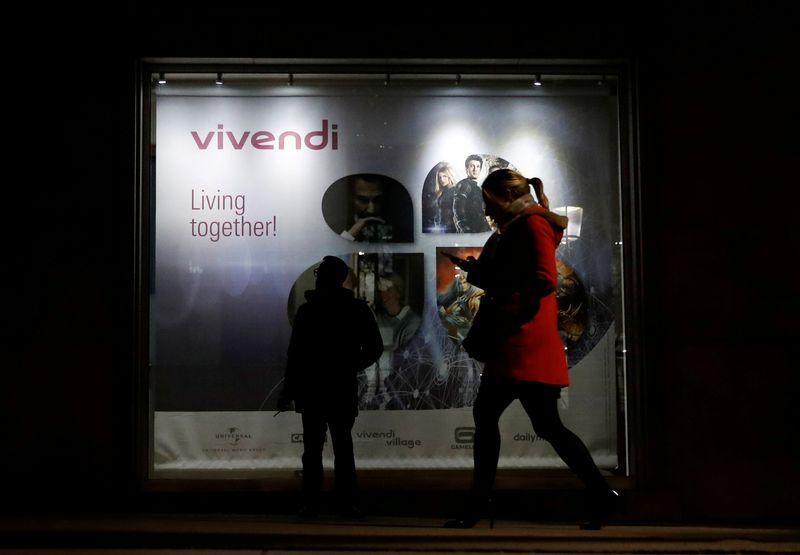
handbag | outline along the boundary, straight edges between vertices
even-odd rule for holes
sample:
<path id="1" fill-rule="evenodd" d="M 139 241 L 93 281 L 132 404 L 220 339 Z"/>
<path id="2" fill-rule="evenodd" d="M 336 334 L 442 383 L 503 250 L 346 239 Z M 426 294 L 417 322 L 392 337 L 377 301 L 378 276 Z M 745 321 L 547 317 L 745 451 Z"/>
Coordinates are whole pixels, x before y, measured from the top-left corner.
<path id="1" fill-rule="evenodd" d="M 479 307 L 472 321 L 471 326 L 461 344 L 469 356 L 481 362 L 485 362 L 501 344 L 503 339 L 496 305 L 485 294 L 481 299 Z"/>
<path id="2" fill-rule="evenodd" d="M 539 308 L 539 301 L 522 306 L 517 303 L 511 311 L 507 305 L 503 305 L 503 309 L 491 298 L 485 294 L 481 299 L 479 308 L 463 341 L 462 345 L 469 355 L 480 362 L 485 362 L 512 336 L 521 331 L 522 325 L 533 318 Z"/>

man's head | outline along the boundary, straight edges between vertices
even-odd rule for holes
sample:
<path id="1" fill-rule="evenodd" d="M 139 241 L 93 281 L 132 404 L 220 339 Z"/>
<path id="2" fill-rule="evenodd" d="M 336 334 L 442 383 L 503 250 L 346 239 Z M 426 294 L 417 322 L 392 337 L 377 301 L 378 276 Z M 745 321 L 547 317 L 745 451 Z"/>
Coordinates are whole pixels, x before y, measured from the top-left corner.
<path id="1" fill-rule="evenodd" d="M 403 301 L 404 286 L 403 279 L 397 274 L 391 274 L 391 275 L 379 278 L 378 288 L 380 292 L 382 304 L 385 306 L 397 305 L 401 305 Z"/>
<path id="2" fill-rule="evenodd" d="M 353 204 L 356 215 L 360 218 L 372 216 L 380 216 L 383 211 L 383 205 L 385 194 L 385 188 L 384 184 L 380 178 L 366 175 L 360 175 L 355 177 L 353 184 Z"/>
<path id="3" fill-rule="evenodd" d="M 319 289 L 327 289 L 341 287 L 347 277 L 349 272 L 349 268 L 345 262 L 334 256 L 325 256 L 320 264 L 315 270 L 316 280 L 316 287 Z"/>
<path id="4" fill-rule="evenodd" d="M 483 161 L 481 157 L 477 155 L 471 155 L 466 158 L 465 164 L 465 168 L 467 175 L 470 179 L 477 179 L 480 173 L 482 167 Z"/>

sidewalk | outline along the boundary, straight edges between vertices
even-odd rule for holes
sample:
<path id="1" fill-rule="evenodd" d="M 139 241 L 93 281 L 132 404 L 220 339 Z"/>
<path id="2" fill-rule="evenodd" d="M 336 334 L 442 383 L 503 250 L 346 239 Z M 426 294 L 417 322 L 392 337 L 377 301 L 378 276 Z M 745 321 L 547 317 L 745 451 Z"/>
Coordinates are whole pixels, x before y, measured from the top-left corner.
<path id="1" fill-rule="evenodd" d="M 545 524 L 499 519 L 492 530 L 484 520 L 473 529 L 457 530 L 441 528 L 442 519 L 386 517 L 371 517 L 363 521 L 348 521 L 332 518 L 303 521 L 293 516 L 217 515 L 115 515 L 111 516 L 24 519 L 8 517 L 0 522 L 0 555 L 15 554 L 33 555 L 76 554 L 210 554 L 340 553 L 415 553 L 494 553 L 659 554 L 710 553 L 721 554 L 800 553 L 800 530 L 788 528 L 611 525 L 599 531 L 582 531 L 574 524 Z"/>

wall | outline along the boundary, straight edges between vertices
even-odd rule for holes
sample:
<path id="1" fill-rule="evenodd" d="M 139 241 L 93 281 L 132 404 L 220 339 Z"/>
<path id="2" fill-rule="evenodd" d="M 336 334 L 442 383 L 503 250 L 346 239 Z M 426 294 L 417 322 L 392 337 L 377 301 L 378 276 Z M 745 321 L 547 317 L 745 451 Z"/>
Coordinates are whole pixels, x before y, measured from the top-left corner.
<path id="1" fill-rule="evenodd" d="M 132 284 L 135 209 L 133 172 L 135 59 L 141 56 L 388 57 L 631 58 L 640 72 L 641 197 L 643 230 L 645 377 L 643 397 L 645 446 L 640 517 L 689 521 L 784 522 L 800 517 L 800 461 L 796 374 L 790 370 L 790 355 L 798 330 L 798 281 L 789 269 L 793 226 L 790 165 L 798 160 L 796 77 L 789 74 L 789 16 L 768 19 L 743 2 L 724 17 L 701 6 L 645 18 L 611 12 L 589 23 L 558 18 L 538 28 L 484 29 L 474 39 L 439 43 L 434 25 L 383 27 L 368 31 L 330 26 L 272 26 L 276 14 L 251 16 L 248 23 L 223 12 L 170 17 L 129 10 L 103 28 L 85 26 L 71 13 L 56 28 L 32 28 L 28 41 L 49 47 L 52 57 L 16 54 L 9 74 L 19 77 L 6 112 L 6 130 L 12 142 L 5 201 L 7 217 L 5 242 L 13 251 L 6 273 L 10 311 L 2 405 L 8 414 L 2 463 L 8 481 L 6 511 L 83 511 L 148 508 L 136 491 L 132 422 L 135 402 Z M 141 24 L 140 31 L 125 31 L 120 19 Z"/>

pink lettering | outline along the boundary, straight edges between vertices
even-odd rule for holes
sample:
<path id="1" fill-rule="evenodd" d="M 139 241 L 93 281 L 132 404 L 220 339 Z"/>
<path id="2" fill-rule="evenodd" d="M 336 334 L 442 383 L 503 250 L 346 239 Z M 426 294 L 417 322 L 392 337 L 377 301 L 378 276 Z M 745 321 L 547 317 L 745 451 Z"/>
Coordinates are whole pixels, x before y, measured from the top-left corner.
<path id="1" fill-rule="evenodd" d="M 278 150 L 284 150 L 289 149 L 300 150 L 304 147 L 310 150 L 323 150 L 327 148 L 337 151 L 339 147 L 338 136 L 338 124 L 330 124 L 328 119 L 321 119 L 321 129 L 310 131 L 304 135 L 296 131 L 290 130 L 284 131 L 277 135 Z M 265 130 L 252 131 L 247 130 L 238 135 L 234 132 L 224 130 L 224 124 L 218 123 L 216 134 L 216 150 L 224 150 L 227 145 L 235 150 L 242 150 L 248 146 L 258 150 L 274 150 L 276 137 L 275 133 Z M 207 150 L 211 144 L 215 131 L 209 131 L 202 137 L 201 132 L 194 130 L 189 132 L 195 144 L 199 150 Z"/>
<path id="2" fill-rule="evenodd" d="M 242 135 L 241 139 L 237 142 L 232 132 L 228 131 L 226 134 L 229 140 L 233 146 L 236 150 L 241 150 L 245 144 L 246 140 L 250 133 L 249 131 L 245 131 Z"/>
<path id="3" fill-rule="evenodd" d="M 322 131 L 314 131 L 307 134 L 304 140 L 305 144 L 309 149 L 316 150 L 324 149 L 328 141 L 328 119 L 322 119 Z M 311 141 L 316 137 L 320 138 L 319 144 L 315 144 Z"/>
<path id="4" fill-rule="evenodd" d="M 212 138 L 214 134 L 213 130 L 207 134 L 205 140 L 201 142 L 199 135 L 196 131 L 192 131 L 191 134 L 195 141 L 195 142 L 200 150 L 206 150 L 210 144 Z"/>
<path id="5" fill-rule="evenodd" d="M 266 144 L 274 141 L 274 135 L 267 131 L 258 131 L 252 135 L 251 142 L 252 146 L 257 149 L 266 150 L 272 150 L 274 147 L 274 145 Z"/>
<path id="6" fill-rule="evenodd" d="M 280 134 L 278 140 L 278 148 L 282 150 L 286 147 L 284 146 L 286 137 L 293 137 L 295 140 L 295 149 L 299 150 L 301 147 L 301 138 L 298 132 L 291 131 L 287 131 Z"/>

